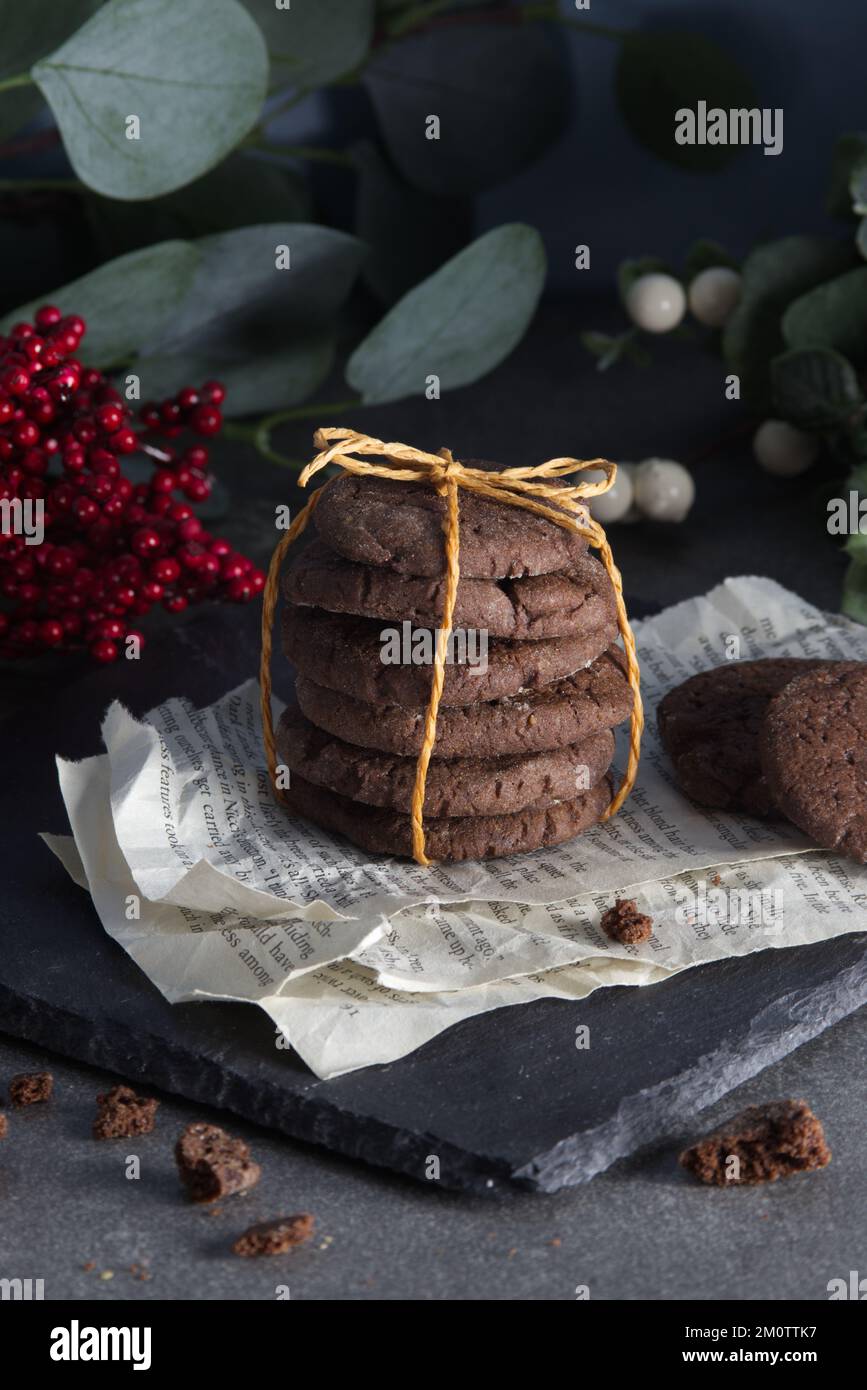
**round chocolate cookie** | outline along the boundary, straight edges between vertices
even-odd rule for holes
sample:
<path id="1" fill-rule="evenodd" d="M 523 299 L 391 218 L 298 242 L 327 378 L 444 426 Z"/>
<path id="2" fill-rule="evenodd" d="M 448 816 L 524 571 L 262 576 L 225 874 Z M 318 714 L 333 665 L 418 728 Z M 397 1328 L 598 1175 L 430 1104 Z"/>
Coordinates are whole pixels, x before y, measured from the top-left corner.
<path id="1" fill-rule="evenodd" d="M 491 757 L 509 756 L 559 748 L 582 742 L 599 731 L 620 724 L 631 715 L 633 701 L 622 652 L 613 646 L 586 669 L 540 690 L 497 701 L 463 706 L 439 706 L 434 753 L 442 759 L 475 757 L 481 748 Z M 426 707 L 406 708 L 396 704 L 371 705 L 344 693 L 332 691 L 299 675 L 296 680 L 296 699 L 307 719 L 322 729 L 363 748 L 412 757 L 418 755 L 422 740 Z"/>
<path id="2" fill-rule="evenodd" d="M 485 630 L 492 637 L 514 640 L 537 640 L 571 635 L 616 618 L 614 589 L 602 565 L 589 554 L 578 559 L 569 571 L 514 579 L 491 580 L 459 578 L 453 626 Z M 435 627 L 443 615 L 445 579 L 404 576 L 389 570 L 350 562 L 317 539 L 298 554 L 283 578 L 283 596 L 294 605 L 318 607 L 327 611 Z"/>
<path id="3" fill-rule="evenodd" d="M 541 810 L 531 809 L 511 814 L 436 818 L 424 822 L 426 857 L 435 862 L 478 860 L 550 847 L 571 839 L 598 822 L 612 800 L 612 786 L 607 776 L 593 788 L 568 801 L 563 801 Z M 408 815 L 355 802 L 315 786 L 296 774 L 291 780 L 291 787 L 284 793 L 289 811 L 310 820 L 326 830 L 341 834 L 367 853 L 408 857 L 412 855 L 411 821 Z"/>
<path id="4" fill-rule="evenodd" d="M 602 730 L 579 744 L 560 749 L 503 758 L 431 759 L 426 778 L 424 812 L 429 817 L 479 816 L 511 813 L 527 809 L 543 809 L 559 801 L 573 799 L 579 791 L 594 787 L 608 770 L 614 753 L 614 736 L 609 730 Z M 294 775 L 355 801 L 409 813 L 416 774 L 416 759 L 368 751 L 327 734 L 310 723 L 296 706 L 289 706 L 281 717 L 276 734 L 279 757 Z"/>
<path id="5" fill-rule="evenodd" d="M 674 766 L 677 780 L 685 795 L 705 806 L 763 816 L 775 813 L 774 797 L 761 768 L 758 739 L 769 701 L 795 677 L 824 663 L 806 659 L 780 658 L 727 663 L 691 677 L 667 693 L 658 707 L 657 720 L 662 742 Z"/>
<path id="6" fill-rule="evenodd" d="M 432 630 L 325 612 L 286 604 L 283 614 L 283 650 L 304 677 L 376 705 L 393 702 L 408 707 L 426 704 L 431 689 L 435 636 Z M 550 684 L 583 669 L 604 652 L 617 636 L 616 619 L 609 617 L 573 636 L 538 641 L 516 642 L 494 639 L 484 645 L 485 634 L 456 628 L 452 638 L 458 659 L 463 641 L 466 660 L 447 662 L 441 704 L 451 706 L 501 699 Z"/>
<path id="7" fill-rule="evenodd" d="M 760 745 L 762 765 L 776 801 L 787 817 L 821 847 L 842 853 L 860 862 L 867 862 L 867 662 L 834 662 L 808 672 L 789 683 L 769 704 L 762 729 Z"/>
<path id="8" fill-rule="evenodd" d="M 444 575 L 446 501 L 430 485 L 394 481 L 384 478 L 343 475 L 327 483 L 313 515 L 318 534 L 334 550 L 353 561 L 371 566 L 385 566 L 403 574 L 434 577 Z M 589 548 L 586 538 L 517 506 L 495 502 L 459 488 L 460 570 L 465 577 L 489 579 L 543 574 L 568 568 Z M 467 466 L 497 470 L 498 465 L 467 459 Z"/>

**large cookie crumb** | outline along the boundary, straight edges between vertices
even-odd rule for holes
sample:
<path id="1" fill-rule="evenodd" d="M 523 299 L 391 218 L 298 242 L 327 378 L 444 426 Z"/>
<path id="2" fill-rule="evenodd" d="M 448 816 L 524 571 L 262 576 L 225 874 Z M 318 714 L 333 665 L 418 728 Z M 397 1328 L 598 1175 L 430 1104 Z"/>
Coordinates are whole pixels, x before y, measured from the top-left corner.
<path id="1" fill-rule="evenodd" d="M 832 1160 L 821 1123 L 812 1112 L 806 1101 L 789 1099 L 748 1107 L 681 1153 L 678 1161 L 702 1183 L 721 1186 L 755 1184 L 825 1167 Z"/>
<path id="2" fill-rule="evenodd" d="M 261 1167 L 250 1159 L 249 1147 L 243 1140 L 232 1137 L 219 1127 L 200 1122 L 188 1126 L 176 1144 L 175 1155 L 180 1177 L 192 1201 L 211 1202 L 248 1189 L 257 1183 L 261 1175 Z"/>
<path id="3" fill-rule="evenodd" d="M 233 1249 L 235 1254 L 244 1257 L 281 1254 L 303 1243 L 312 1235 L 315 1223 L 312 1214 L 304 1213 L 254 1225 L 249 1228 L 234 1242 Z"/>
<path id="4" fill-rule="evenodd" d="M 148 1133 L 154 1129 L 156 1112 L 159 1102 L 155 1099 L 140 1097 L 130 1087 L 119 1085 L 108 1092 L 97 1096 L 97 1112 L 92 1129 L 93 1138 L 97 1140 L 132 1137 Z"/>
<path id="5" fill-rule="evenodd" d="M 9 1097 L 13 1106 L 22 1107 L 47 1101 L 51 1096 L 53 1088 L 53 1075 L 49 1072 L 40 1072 L 36 1073 L 24 1073 L 14 1076 L 9 1083 Z"/>
<path id="6" fill-rule="evenodd" d="M 652 933 L 653 919 L 649 916 L 639 912 L 635 900 L 624 900 L 617 898 L 613 907 L 608 909 L 601 918 L 601 927 L 609 937 L 623 944 L 638 944 L 649 939 Z"/>

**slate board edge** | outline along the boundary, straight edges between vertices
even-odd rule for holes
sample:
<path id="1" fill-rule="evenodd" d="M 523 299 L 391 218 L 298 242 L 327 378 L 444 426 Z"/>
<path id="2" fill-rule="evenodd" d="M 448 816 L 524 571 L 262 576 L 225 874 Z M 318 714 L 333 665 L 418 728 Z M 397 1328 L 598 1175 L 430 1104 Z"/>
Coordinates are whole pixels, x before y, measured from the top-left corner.
<path id="1" fill-rule="evenodd" d="M 92 1023 L 41 998 L 12 991 L 0 981 L 0 1017 L 4 1034 L 50 1049 L 56 1053 L 208 1106 L 225 1109 L 261 1127 L 272 1128 L 293 1139 L 309 1142 L 352 1160 L 359 1160 L 418 1179 L 431 1152 L 437 1153 L 447 1176 L 435 1185 L 488 1196 L 516 1190 L 508 1164 L 464 1151 L 428 1133 L 410 1131 L 352 1112 L 350 1126 L 340 1119 L 342 1112 L 319 1093 L 310 1098 L 265 1083 L 250 1100 L 247 1080 L 208 1058 L 193 1054 L 161 1037 L 143 1034 L 111 1019 L 112 1039 L 108 1042 L 94 1032 Z M 122 1071 L 117 1059 L 123 1053 Z"/>
<path id="2" fill-rule="evenodd" d="M 749 1038 L 751 1046 L 750 1062 L 745 1070 L 740 1049 L 735 1053 L 730 1047 L 713 1053 L 711 1067 L 706 1054 L 693 1067 L 653 1089 L 625 1098 L 618 1114 L 609 1123 L 560 1141 L 551 1149 L 514 1172 L 513 1180 L 548 1194 L 588 1181 L 620 1159 L 695 1125 L 695 1116 L 721 1099 L 728 1092 L 802 1046 L 867 1003 L 867 954 L 854 966 L 820 986 L 792 992 L 787 1000 L 791 1028 L 783 1032 L 776 1021 L 762 1036 L 761 1017 L 752 1021 Z M 648 1132 L 642 1111 L 651 1093 L 656 1099 L 653 1131 Z M 797 1012 L 808 999 L 811 1006 L 809 1018 L 798 1023 Z M 838 997 L 841 977 L 849 986 L 842 1000 Z M 701 1101 L 696 1103 L 696 1087 L 700 1084 Z M 764 1010 L 769 1015 L 779 1003 Z"/>
<path id="3" fill-rule="evenodd" d="M 696 1114 L 742 1083 L 867 1003 L 867 954 L 844 973 L 848 986 L 841 1000 L 838 976 L 821 986 L 793 992 L 786 999 L 791 1028 L 781 1031 L 778 1019 L 762 1035 L 761 1018 L 750 1027 L 751 1060 L 744 1070 L 742 1050 L 725 1049 L 699 1058 L 690 1070 L 625 1100 L 617 1115 L 605 1125 L 567 1137 L 517 1169 L 479 1153 L 468 1152 L 426 1132 L 412 1131 L 355 1113 L 347 1127 L 340 1111 L 320 1092 L 308 1098 L 265 1083 L 250 1100 L 246 1079 L 163 1038 L 126 1029 L 115 1018 L 111 1042 L 94 1033 L 91 1023 L 36 996 L 23 996 L 0 983 L 0 1012 L 4 1032 L 105 1070 L 118 1072 L 118 1056 L 123 1053 L 123 1076 L 196 1102 L 225 1109 L 253 1123 L 344 1156 L 419 1179 L 431 1151 L 440 1156 L 442 1177 L 435 1187 L 494 1197 L 521 1189 L 548 1194 L 589 1181 L 616 1161 L 694 1124 Z M 809 1015 L 799 1022 L 796 1013 L 810 999 Z"/>

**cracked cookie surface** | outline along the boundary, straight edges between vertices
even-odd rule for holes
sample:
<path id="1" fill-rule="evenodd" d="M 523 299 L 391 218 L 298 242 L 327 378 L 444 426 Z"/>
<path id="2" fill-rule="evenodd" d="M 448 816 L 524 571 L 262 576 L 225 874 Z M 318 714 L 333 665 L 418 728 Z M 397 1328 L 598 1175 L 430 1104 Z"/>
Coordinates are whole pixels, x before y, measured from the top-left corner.
<path id="1" fill-rule="evenodd" d="M 596 628 L 602 621 L 616 620 L 614 589 L 601 564 L 589 554 L 579 558 L 569 571 L 511 579 L 473 579 L 460 575 L 452 626 L 487 630 L 490 637 L 518 640 L 533 640 L 574 635 L 586 627 Z M 297 554 L 283 579 L 283 594 L 290 603 L 346 614 L 379 618 L 394 622 L 406 620 L 418 626 L 436 626 L 442 617 L 445 595 L 445 580 L 440 576 L 425 577 L 402 575 L 388 569 L 355 563 L 336 553 L 318 539 Z"/>
<path id="2" fill-rule="evenodd" d="M 282 623 L 283 649 L 300 673 L 318 684 L 353 695 L 372 704 L 393 702 L 408 707 L 427 704 L 433 673 L 433 660 L 389 662 L 382 660 L 386 633 L 391 633 L 390 644 L 399 647 L 403 640 L 401 627 L 380 619 L 359 618 L 286 604 Z M 457 653 L 463 640 L 471 661 L 446 663 L 441 705 L 450 706 L 494 701 L 552 684 L 587 667 L 605 651 L 617 636 L 616 618 L 607 618 L 573 636 L 522 642 L 492 639 L 484 649 L 482 634 L 458 630 L 453 634 Z M 414 642 L 414 634 L 432 632 L 428 629 L 412 628 L 407 646 Z M 432 654 L 435 638 L 430 635 L 429 645 Z"/>
<path id="3" fill-rule="evenodd" d="M 696 674 L 669 691 L 658 705 L 657 720 L 662 742 L 673 764 L 680 789 L 695 802 L 715 808 L 765 816 L 776 813 L 772 791 L 762 769 L 759 750 L 760 731 L 770 701 L 793 679 L 823 664 L 809 659 L 783 658 L 731 662 Z"/>
<path id="4" fill-rule="evenodd" d="M 313 517 L 318 534 L 330 547 L 350 560 L 368 565 L 385 566 L 404 575 L 440 576 L 445 573 L 444 538 L 445 500 L 428 484 L 391 481 L 385 478 L 344 475 L 330 481 L 323 490 Z M 565 569 L 588 551 L 588 539 L 518 506 L 493 501 L 459 488 L 460 570 L 465 577 L 491 579 L 543 574 Z M 464 460 L 466 466 L 497 471 L 499 465 L 477 460 Z"/>
<path id="5" fill-rule="evenodd" d="M 554 846 L 571 839 L 598 822 L 612 800 L 611 780 L 606 776 L 593 788 L 568 801 L 559 802 L 542 810 L 530 809 L 511 814 L 433 818 L 424 820 L 425 853 L 432 862 L 453 862 L 491 858 Z M 295 775 L 284 795 L 290 811 L 329 831 L 339 833 L 367 853 L 412 858 L 411 816 L 359 803 L 317 787 Z"/>
<path id="6" fill-rule="evenodd" d="M 764 721 L 760 743 L 762 765 L 774 797 L 786 816 L 821 847 L 844 854 L 862 863 L 867 861 L 867 662 L 835 662 L 815 669 L 790 682 L 769 705 Z"/>
<path id="7" fill-rule="evenodd" d="M 614 750 L 613 733 L 604 729 L 581 743 L 557 749 L 508 757 L 443 759 L 433 757 L 427 771 L 424 811 L 426 817 L 467 816 L 511 813 L 529 808 L 542 809 L 596 785 L 610 766 Z M 318 730 L 295 706 L 283 711 L 276 734 L 278 754 L 293 776 L 299 773 L 308 782 L 364 803 L 409 813 L 416 776 L 417 758 L 372 752 Z"/>
<path id="8" fill-rule="evenodd" d="M 586 668 L 565 679 L 533 692 L 523 691 L 505 699 L 460 706 L 439 706 L 434 753 L 439 758 L 477 757 L 481 747 L 490 757 L 548 750 L 580 742 L 600 730 L 616 727 L 631 715 L 633 699 L 621 650 L 612 646 Z M 294 685 L 298 704 L 311 722 L 335 736 L 365 748 L 406 756 L 417 755 L 421 747 L 426 703 L 408 707 L 387 701 L 374 705 L 345 692 L 331 690 L 299 674 Z"/>

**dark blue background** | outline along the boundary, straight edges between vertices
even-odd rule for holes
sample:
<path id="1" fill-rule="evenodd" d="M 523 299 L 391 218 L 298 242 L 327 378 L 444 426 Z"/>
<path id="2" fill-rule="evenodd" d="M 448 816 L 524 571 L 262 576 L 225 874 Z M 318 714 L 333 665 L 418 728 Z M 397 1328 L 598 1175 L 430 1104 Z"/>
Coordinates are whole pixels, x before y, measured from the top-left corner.
<path id="1" fill-rule="evenodd" d="M 616 109 L 613 77 L 617 44 L 557 27 L 554 37 L 568 52 L 575 88 L 573 118 L 565 136 L 535 167 L 479 199 L 478 214 L 482 228 L 519 216 L 541 229 L 549 252 L 552 285 L 574 289 L 576 280 L 608 281 L 620 259 L 640 252 L 678 258 L 696 237 L 710 236 L 742 255 L 755 241 L 801 231 L 822 231 L 832 227 L 824 206 L 832 149 L 839 133 L 867 128 L 865 61 L 867 54 L 867 5 L 864 0 L 686 0 L 665 4 L 655 0 L 593 0 L 587 19 L 621 28 L 678 28 L 701 32 L 729 50 L 752 76 L 762 106 L 784 109 L 784 147 L 779 157 L 765 156 L 760 147 L 745 148 L 726 170 L 707 174 L 685 173 L 656 159 L 633 141 Z M 582 241 L 591 246 L 591 272 L 574 271 L 573 246 Z"/>

